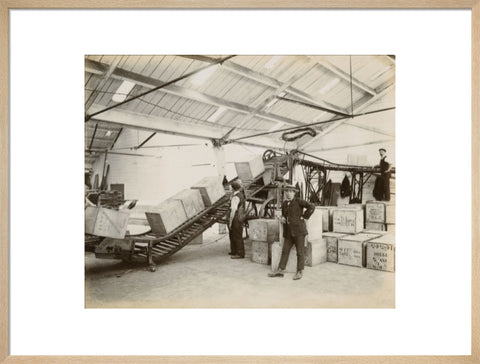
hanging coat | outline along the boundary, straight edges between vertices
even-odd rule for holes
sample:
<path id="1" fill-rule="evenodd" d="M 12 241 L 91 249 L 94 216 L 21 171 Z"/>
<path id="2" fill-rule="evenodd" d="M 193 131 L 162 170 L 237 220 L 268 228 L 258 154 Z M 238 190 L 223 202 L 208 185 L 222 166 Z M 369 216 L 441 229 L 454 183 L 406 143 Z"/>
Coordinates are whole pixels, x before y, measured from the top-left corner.
<path id="1" fill-rule="evenodd" d="M 342 198 L 349 196 L 350 196 L 351 190 L 351 188 L 349 180 L 346 174 L 341 184 L 340 194 Z"/>

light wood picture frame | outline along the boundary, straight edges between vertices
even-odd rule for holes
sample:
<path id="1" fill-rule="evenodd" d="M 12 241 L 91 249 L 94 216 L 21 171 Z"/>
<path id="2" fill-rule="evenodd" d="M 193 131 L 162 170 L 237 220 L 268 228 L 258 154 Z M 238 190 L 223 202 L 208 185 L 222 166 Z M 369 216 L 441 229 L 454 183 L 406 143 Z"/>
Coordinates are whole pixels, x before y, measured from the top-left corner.
<path id="1" fill-rule="evenodd" d="M 0 184 L 0 363 L 90 363 L 94 362 L 105 363 L 179 363 L 183 362 L 194 363 L 309 363 L 313 362 L 332 363 L 428 363 L 436 362 L 449 363 L 480 363 L 480 357 L 480 302 L 480 264 L 479 243 L 480 233 L 479 214 L 480 184 L 479 180 L 480 154 L 479 146 L 480 130 L 480 0 L 424 0 L 412 1 L 390 0 L 361 0 L 354 2 L 342 0 L 318 1 L 307 0 L 293 1 L 270 1 L 266 0 L 250 1 L 235 0 L 223 1 L 210 0 L 204 1 L 163 0 L 161 1 L 149 0 L 138 2 L 131 0 L 114 0 L 99 2 L 84 0 L 71 1 L 67 0 L 44 0 L 40 2 L 29 0 L 0 0 L 0 157 L 1 161 Z M 471 291 L 471 355 L 459 356 L 72 356 L 10 356 L 10 277 L 9 192 L 9 165 L 10 161 L 9 148 L 9 71 L 9 53 L 10 45 L 9 32 L 10 16 L 9 11 L 14 9 L 432 9 L 464 9 L 471 10 L 472 98 L 472 120 L 471 124 L 472 162 L 471 168 L 472 176 L 472 245 L 471 260 L 472 264 Z"/>

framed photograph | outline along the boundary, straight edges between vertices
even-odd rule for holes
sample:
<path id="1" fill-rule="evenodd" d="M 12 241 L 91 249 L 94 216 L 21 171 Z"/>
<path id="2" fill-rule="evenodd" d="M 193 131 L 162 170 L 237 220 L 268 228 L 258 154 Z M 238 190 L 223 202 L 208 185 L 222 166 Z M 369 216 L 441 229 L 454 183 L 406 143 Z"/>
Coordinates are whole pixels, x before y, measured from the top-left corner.
<path id="1" fill-rule="evenodd" d="M 209 3 L 114 3 L 102 4 L 42 2 L 42 7 L 1 1 L 2 26 L 1 89 L 2 203 L 0 361 L 98 362 L 339 362 L 419 362 L 472 363 L 478 361 L 478 281 L 478 75 L 479 1 L 422 3 L 409 6 L 393 2 L 350 4 L 340 1 L 331 4 Z"/>

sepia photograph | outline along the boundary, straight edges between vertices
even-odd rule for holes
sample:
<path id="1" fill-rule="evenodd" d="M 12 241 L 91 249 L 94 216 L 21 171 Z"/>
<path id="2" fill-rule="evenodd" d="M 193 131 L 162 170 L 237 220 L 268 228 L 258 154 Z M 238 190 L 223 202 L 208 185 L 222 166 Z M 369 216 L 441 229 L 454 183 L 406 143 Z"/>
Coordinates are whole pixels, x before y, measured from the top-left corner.
<path id="1" fill-rule="evenodd" d="M 168 2 L 44 2 L 33 9 L 27 1 L 13 4 L 2 0 L 3 50 L 0 57 L 5 82 L 1 83 L 2 202 L 0 362 L 67 362 L 312 363 L 466 362 L 478 362 L 478 254 L 479 88 L 480 0 L 462 5 L 446 0 L 435 3 L 364 2 L 353 5 L 342 0 L 327 4 L 247 2 Z M 451 182 L 457 182 L 452 199 L 447 192 Z"/>
<path id="2" fill-rule="evenodd" d="M 395 55 L 85 55 L 85 308 L 395 308 Z"/>

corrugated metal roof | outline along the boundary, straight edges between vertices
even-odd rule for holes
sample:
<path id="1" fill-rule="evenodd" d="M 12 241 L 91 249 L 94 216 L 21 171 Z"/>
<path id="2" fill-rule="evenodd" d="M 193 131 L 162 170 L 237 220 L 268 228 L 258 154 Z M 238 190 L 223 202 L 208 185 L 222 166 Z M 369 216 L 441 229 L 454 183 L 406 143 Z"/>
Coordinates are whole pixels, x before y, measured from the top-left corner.
<path id="1" fill-rule="evenodd" d="M 354 114 L 395 107 L 395 60 L 393 56 L 382 55 L 360 56 L 287 55 L 238 55 L 216 65 L 213 64 L 226 56 L 148 55 L 87 55 L 85 59 L 85 115 L 111 107 L 127 116 L 120 121 L 114 120 L 111 111 L 105 111 L 88 119 L 86 123 L 85 148 L 99 149 L 106 148 L 114 142 L 116 132 L 105 137 L 107 129 L 113 124 L 135 129 L 138 116 L 153 120 L 151 125 L 158 125 L 162 122 L 177 125 L 205 126 L 210 131 L 217 129 L 223 136 L 228 131 L 232 131 L 226 139 L 237 138 L 268 131 L 280 125 L 284 128 L 292 127 L 311 126 L 320 134 L 328 131 L 328 124 L 314 125 L 310 124 L 348 116 L 352 113 L 352 98 Z M 126 96 L 127 100 L 142 94 L 148 93 L 121 105 L 111 99 L 125 81 L 132 82 L 133 87 Z M 92 139 L 94 127 L 99 124 L 104 135 Z M 298 148 L 307 143 L 310 137 L 304 137 L 295 141 Z M 272 145 L 277 145 L 280 133 L 271 134 Z M 192 72 L 190 76 L 180 80 L 175 80 Z M 155 86 L 160 89 L 149 93 Z M 87 153 L 86 160 L 94 157 Z M 208 71 L 200 72 L 206 66 Z M 208 120 L 216 113 L 215 119 Z"/>

